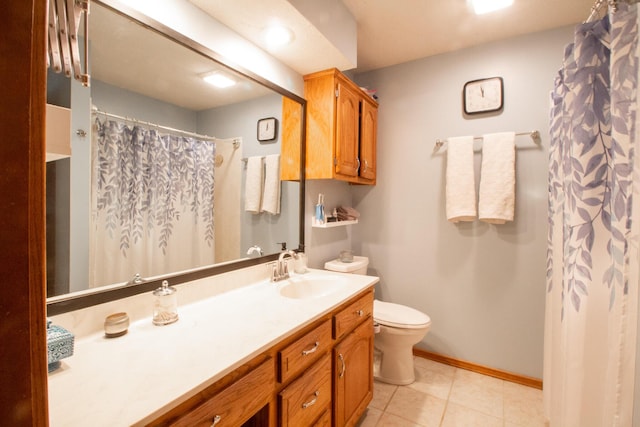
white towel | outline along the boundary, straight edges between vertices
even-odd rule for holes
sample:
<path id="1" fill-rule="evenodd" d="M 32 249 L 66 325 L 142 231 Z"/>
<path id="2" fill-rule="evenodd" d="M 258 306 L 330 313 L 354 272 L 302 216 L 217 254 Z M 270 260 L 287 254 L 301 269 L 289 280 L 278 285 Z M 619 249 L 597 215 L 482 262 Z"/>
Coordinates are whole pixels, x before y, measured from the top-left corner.
<path id="1" fill-rule="evenodd" d="M 473 221 L 477 215 L 473 155 L 473 137 L 470 136 L 448 138 L 446 176 L 446 211 L 447 219 L 452 222 L 467 221 Z"/>
<path id="2" fill-rule="evenodd" d="M 280 155 L 278 154 L 265 156 L 265 177 L 264 190 L 262 204 L 262 210 L 273 215 L 278 215 L 280 212 L 280 190 L 281 186 L 280 177 Z"/>
<path id="3" fill-rule="evenodd" d="M 262 156 L 252 156 L 247 159 L 247 168 L 245 186 L 245 211 L 257 214 L 260 212 L 261 203 L 261 199 L 263 192 L 263 167 L 264 161 Z"/>
<path id="4" fill-rule="evenodd" d="M 515 187 L 515 132 L 504 132 L 484 135 L 483 140 L 481 173 L 479 195 L 479 220 L 494 224 L 503 224 L 507 221 L 513 221 L 514 217 Z"/>

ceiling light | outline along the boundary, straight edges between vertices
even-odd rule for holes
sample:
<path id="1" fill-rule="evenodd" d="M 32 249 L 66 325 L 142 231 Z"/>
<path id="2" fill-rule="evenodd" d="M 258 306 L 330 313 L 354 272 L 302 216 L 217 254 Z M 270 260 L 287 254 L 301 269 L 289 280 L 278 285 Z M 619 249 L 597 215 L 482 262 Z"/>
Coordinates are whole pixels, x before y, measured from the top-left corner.
<path id="1" fill-rule="evenodd" d="M 483 14 L 495 11 L 512 5 L 514 0 L 471 0 L 474 10 L 476 14 Z"/>
<path id="2" fill-rule="evenodd" d="M 267 43 L 269 47 L 278 47 L 286 45 L 290 43 L 293 39 L 293 33 L 288 28 L 277 25 L 268 27 L 265 31 L 265 38 Z"/>
<path id="3" fill-rule="evenodd" d="M 225 88 L 230 87 L 236 84 L 235 80 L 227 75 L 219 71 L 216 71 L 205 74 L 201 76 L 206 82 L 216 87 L 221 88 Z"/>

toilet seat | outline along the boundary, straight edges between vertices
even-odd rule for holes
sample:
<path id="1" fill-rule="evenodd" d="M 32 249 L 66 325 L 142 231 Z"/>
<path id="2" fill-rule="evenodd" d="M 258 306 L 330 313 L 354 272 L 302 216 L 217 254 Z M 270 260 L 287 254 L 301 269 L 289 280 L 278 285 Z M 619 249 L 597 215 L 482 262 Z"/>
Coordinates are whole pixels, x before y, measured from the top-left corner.
<path id="1" fill-rule="evenodd" d="M 430 326 L 431 320 L 429 316 L 413 308 L 398 304 L 374 300 L 374 304 L 373 317 L 376 322 L 385 326 L 408 329 L 418 329 Z"/>

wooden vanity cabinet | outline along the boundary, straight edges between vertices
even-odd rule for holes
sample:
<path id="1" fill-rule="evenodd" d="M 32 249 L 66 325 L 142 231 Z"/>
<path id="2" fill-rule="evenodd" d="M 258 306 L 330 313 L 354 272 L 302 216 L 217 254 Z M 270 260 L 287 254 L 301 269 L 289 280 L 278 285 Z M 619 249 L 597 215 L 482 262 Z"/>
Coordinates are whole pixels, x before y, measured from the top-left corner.
<path id="1" fill-rule="evenodd" d="M 278 378 L 281 383 L 286 383 L 308 367 L 323 354 L 329 351 L 332 347 L 332 327 L 331 320 L 327 319 L 319 325 L 278 352 L 278 359 L 279 371 Z"/>
<path id="2" fill-rule="evenodd" d="M 357 184 L 376 185 L 376 153 L 377 113 L 378 105 L 375 101 L 337 69 L 330 69 L 305 76 L 306 122 L 306 161 L 305 166 L 307 179 L 335 179 Z M 287 152 L 287 142 L 283 140 L 283 152 Z"/>
<path id="3" fill-rule="evenodd" d="M 300 427 L 304 426 L 337 427 L 354 425 L 364 412 L 372 397 L 373 387 L 373 288 L 371 287 L 281 341 L 197 394 L 148 424 L 166 426 L 223 426 L 262 427 L 275 426 Z"/>
<path id="4" fill-rule="evenodd" d="M 373 351 L 374 337 L 372 312 L 373 308 L 373 295 L 371 291 L 355 301 L 339 312 L 334 315 L 334 336 L 338 339 L 345 337 L 333 348 L 333 383 L 334 387 L 333 396 L 333 414 L 335 426 L 351 426 L 355 425 L 367 407 L 373 396 Z"/>
<path id="5" fill-rule="evenodd" d="M 327 352 L 322 358 L 303 374 L 279 393 L 279 403 L 281 422 L 281 426 L 286 427 L 313 426 L 322 416 L 326 417 L 325 412 L 331 409 L 332 395 L 332 373 L 331 355 Z"/>
<path id="6" fill-rule="evenodd" d="M 315 358 L 322 357 L 282 390 L 279 395 L 280 426 L 353 426 L 363 414 L 373 395 L 373 288 L 370 289 L 344 303 L 323 320 L 308 328 L 307 332 L 279 352 L 281 371 L 284 372 L 283 355 L 290 354 L 288 358 L 288 371 L 301 372 L 294 365 L 309 366 L 308 355 L 302 355 L 301 349 L 314 349 Z M 322 345 L 328 338 L 333 338 L 329 347 Z M 314 403 L 303 409 L 303 403 Z M 290 378 L 294 375 L 287 376 L 283 378 Z"/>
<path id="7" fill-rule="evenodd" d="M 165 422 L 155 423 L 157 425 L 168 425 L 180 427 L 242 426 L 267 426 L 272 416 L 269 412 L 269 405 L 272 400 L 273 391 L 275 386 L 275 372 L 273 359 L 270 358 L 257 367 L 239 378 L 213 396 L 175 420 Z"/>
<path id="8" fill-rule="evenodd" d="M 336 426 L 351 426 L 355 425 L 367 407 L 373 396 L 373 376 L 369 373 L 373 372 L 373 323 L 372 318 L 368 318 L 333 349 L 334 367 L 334 421 Z"/>

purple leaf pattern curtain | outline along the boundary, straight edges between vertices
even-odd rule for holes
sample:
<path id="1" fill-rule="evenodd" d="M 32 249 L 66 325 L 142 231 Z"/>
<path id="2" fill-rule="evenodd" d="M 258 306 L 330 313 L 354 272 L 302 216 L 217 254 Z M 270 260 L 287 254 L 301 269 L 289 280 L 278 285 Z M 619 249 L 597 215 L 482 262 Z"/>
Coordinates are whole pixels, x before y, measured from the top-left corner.
<path id="1" fill-rule="evenodd" d="M 95 114 L 92 147 L 92 204 L 90 271 L 91 287 L 131 280 L 136 273 L 145 278 L 214 263 L 214 172 L 215 142 L 161 133 L 152 127 L 111 120 Z"/>
<path id="2" fill-rule="evenodd" d="M 551 426 L 631 426 L 635 361 L 638 278 L 638 245 L 640 214 L 638 144 L 637 107 L 638 55 L 636 7 L 620 3 L 617 10 L 600 21 L 582 24 L 576 28 L 574 42 L 565 49 L 563 66 L 557 76 L 551 98 L 549 184 L 549 213 L 544 364 L 544 398 L 545 414 Z"/>

